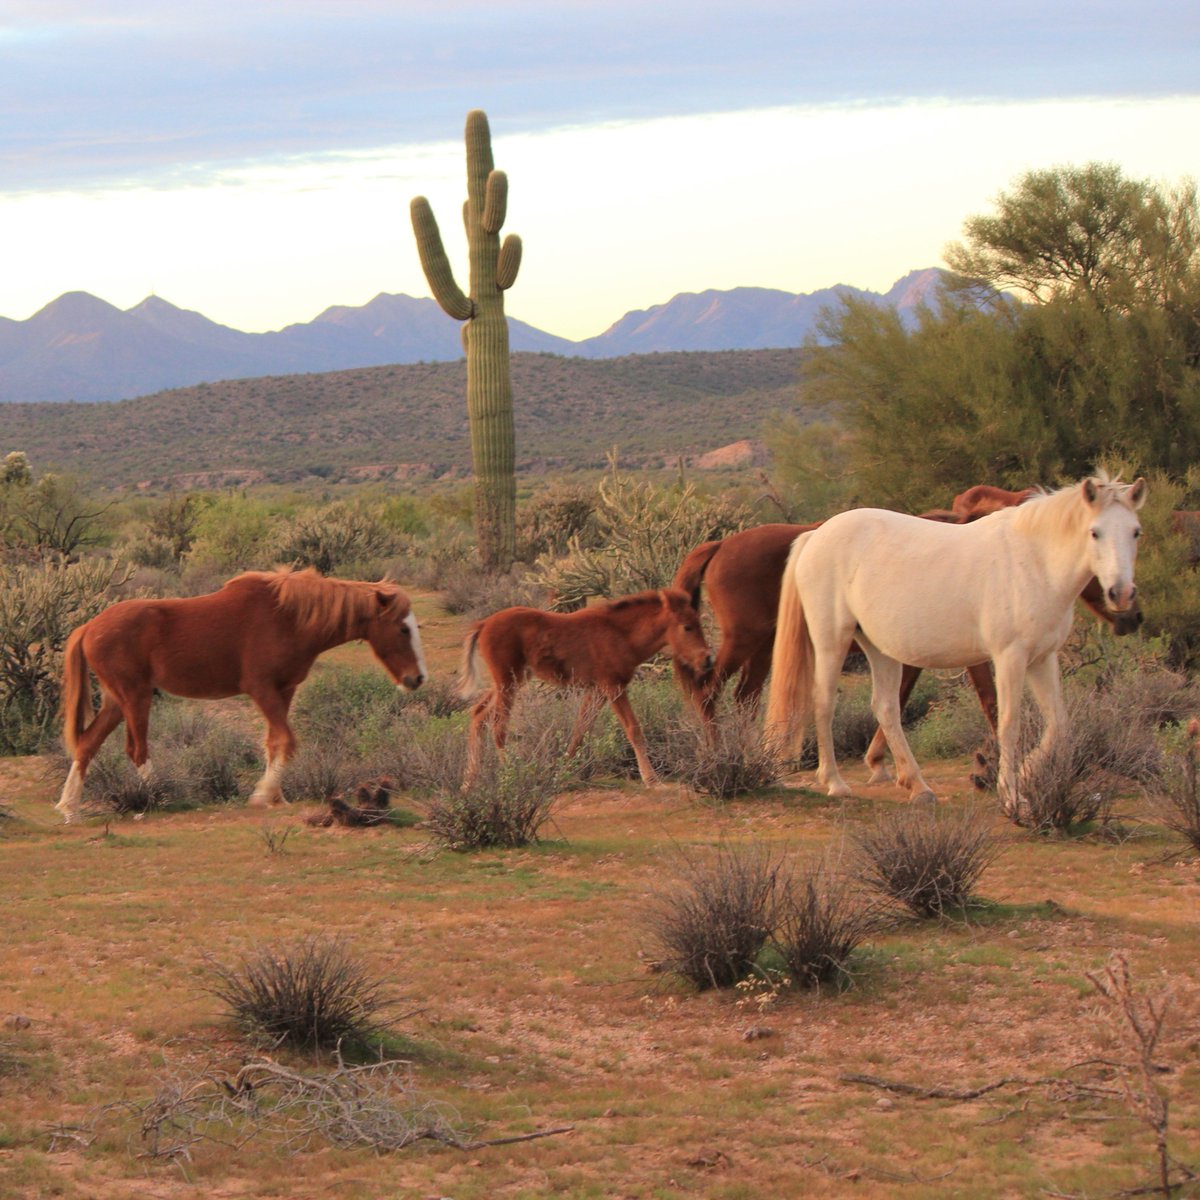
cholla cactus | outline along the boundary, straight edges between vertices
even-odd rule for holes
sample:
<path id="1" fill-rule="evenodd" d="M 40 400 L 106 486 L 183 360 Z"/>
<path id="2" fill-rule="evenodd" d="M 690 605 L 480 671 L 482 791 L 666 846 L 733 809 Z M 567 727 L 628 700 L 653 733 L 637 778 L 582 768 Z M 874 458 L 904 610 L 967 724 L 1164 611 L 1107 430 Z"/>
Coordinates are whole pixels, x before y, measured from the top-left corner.
<path id="1" fill-rule="evenodd" d="M 465 323 L 462 331 L 468 371 L 467 396 L 475 479 L 476 529 L 481 559 L 489 568 L 506 569 L 512 564 L 515 547 L 515 450 L 507 325 L 502 295 L 516 280 L 521 258 L 521 240 L 511 233 L 501 242 L 499 232 L 506 214 L 507 176 L 494 168 L 489 127 L 485 113 L 475 109 L 467 115 L 466 132 L 468 198 L 463 209 L 469 249 L 469 296 L 456 284 L 429 201 L 421 195 L 411 202 L 411 215 L 422 267 L 435 298 L 448 315 Z"/>

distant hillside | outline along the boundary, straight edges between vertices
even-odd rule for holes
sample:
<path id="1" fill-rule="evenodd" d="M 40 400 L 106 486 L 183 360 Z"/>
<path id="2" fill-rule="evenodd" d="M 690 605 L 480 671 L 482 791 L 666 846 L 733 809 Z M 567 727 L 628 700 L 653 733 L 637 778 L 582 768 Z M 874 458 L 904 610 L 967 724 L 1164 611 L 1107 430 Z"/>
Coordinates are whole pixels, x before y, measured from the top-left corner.
<path id="1" fill-rule="evenodd" d="M 38 471 L 59 470 L 119 486 L 209 487 L 316 476 L 332 479 L 427 479 L 467 474 L 470 464 L 465 397 L 465 366 L 461 361 L 379 367 L 331 373 L 272 377 L 202 385 L 125 401 L 90 404 L 13 404 L 4 408 L 4 451 L 25 450 Z M 607 361 L 516 353 L 512 363 L 519 470 L 529 472 L 601 466 L 613 445 L 627 464 L 664 464 L 683 456 L 691 460 L 739 441 L 758 439 L 771 413 L 796 408 L 801 351 L 794 349 L 636 355 Z M 713 464 L 752 453 L 752 446 L 710 459 Z"/>
<path id="2" fill-rule="evenodd" d="M 446 316 L 433 300 L 383 294 L 361 307 L 332 307 L 311 321 L 262 335 L 240 332 L 151 296 L 126 312 L 83 292 L 64 294 L 24 322 L 0 318 L 0 403 L 116 400 L 204 382 L 301 373 L 323 373 L 361 367 L 458 360 L 461 356 L 460 325 Z M 912 272 L 883 295 L 840 286 L 802 295 L 758 287 L 678 295 L 663 305 L 627 314 L 599 336 L 575 343 L 510 319 L 512 350 L 606 359 L 651 352 L 799 347 L 813 330 L 820 310 L 846 293 L 896 307 L 906 316 L 932 297 L 941 272 L 929 269 Z"/>

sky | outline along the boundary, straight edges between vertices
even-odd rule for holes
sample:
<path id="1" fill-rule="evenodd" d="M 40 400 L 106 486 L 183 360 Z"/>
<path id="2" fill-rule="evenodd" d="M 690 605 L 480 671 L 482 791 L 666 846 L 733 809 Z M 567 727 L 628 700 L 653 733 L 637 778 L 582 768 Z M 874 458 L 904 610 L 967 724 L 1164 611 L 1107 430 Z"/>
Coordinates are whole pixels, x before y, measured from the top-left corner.
<path id="1" fill-rule="evenodd" d="M 125 309 L 152 294 L 236 328 L 258 332 L 312 319 L 330 305 L 362 305 L 381 292 L 428 296 L 407 213 L 413 195 L 429 196 L 459 282 L 466 286 L 467 258 L 459 214 L 465 194 L 464 115 L 474 107 L 489 113 L 496 164 L 510 176 L 507 224 L 525 243 L 521 271 L 505 302 L 509 315 L 573 340 L 596 335 L 628 311 L 663 303 L 679 292 L 755 285 L 805 293 L 840 282 L 881 292 L 910 270 L 940 264 L 945 245 L 1028 169 L 1099 160 L 1168 186 L 1200 173 L 1200 6 L 1184 0 L 987 0 L 736 0 L 205 0 L 0 0 L 0 316 L 23 320 L 63 292 L 82 289 Z"/>

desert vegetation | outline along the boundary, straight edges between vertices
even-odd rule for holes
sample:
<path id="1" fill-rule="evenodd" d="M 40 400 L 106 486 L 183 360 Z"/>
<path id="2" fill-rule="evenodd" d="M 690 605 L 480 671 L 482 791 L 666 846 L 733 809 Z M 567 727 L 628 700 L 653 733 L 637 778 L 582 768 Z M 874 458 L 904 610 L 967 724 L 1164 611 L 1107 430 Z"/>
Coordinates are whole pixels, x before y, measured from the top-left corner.
<path id="1" fill-rule="evenodd" d="M 1032 281 L 1034 303 L 965 309 L 965 283 L 911 331 L 849 309 L 833 321 L 789 420 L 773 422 L 771 477 L 642 471 L 620 457 L 593 472 L 520 481 L 513 569 L 488 570 L 476 551 L 470 490 L 343 478 L 359 449 L 328 445 L 330 472 L 242 487 L 102 488 L 89 470 L 59 475 L 31 440 L 9 455 L 0 482 L 0 740 L 0 871 L 8 918 L 0 970 L 0 1192 L 23 1198 L 384 1195 L 508 1196 L 1027 1195 L 1197 1194 L 1200 1159 L 1200 989 L 1194 963 L 1198 841 L 1194 549 L 1170 514 L 1194 507 L 1191 449 L 1131 435 L 1116 399 L 1158 304 L 1162 353 L 1187 339 L 1174 315 L 1193 278 L 1152 241 L 1159 207 L 1186 231 L 1187 198 L 1127 188 L 1100 172 L 1090 193 L 1143 215 L 1137 255 L 1150 272 L 1119 287 Z M 807 788 L 810 759 L 784 763 L 763 744 L 760 715 L 726 695 L 707 728 L 660 660 L 647 663 L 629 691 L 659 783 L 644 788 L 622 729 L 605 713 L 574 756 L 565 754 L 584 696 L 532 686 L 521 691 L 504 756 L 487 750 L 475 779 L 465 780 L 468 706 L 451 685 L 471 621 L 514 603 L 574 608 L 600 597 L 665 585 L 692 545 L 782 515 L 815 518 L 857 500 L 943 508 L 969 483 L 1053 483 L 1099 455 L 1150 479 L 1138 576 L 1146 623 L 1123 640 L 1081 616 L 1062 656 L 1071 733 L 1023 775 L 1026 823 L 1007 821 L 986 784 L 995 752 L 974 694 L 957 672 L 926 672 L 907 711 L 907 731 L 940 803 L 912 804 L 857 763 L 874 729 L 865 674 L 843 675 L 836 737 L 853 793 L 835 800 Z M 69 629 L 127 595 L 197 595 L 240 571 L 279 562 L 365 580 L 391 575 L 411 590 L 432 678 L 416 692 L 400 693 L 360 644 L 321 657 L 291 709 L 302 747 L 282 778 L 292 806 L 253 811 L 241 803 L 262 769 L 259 720 L 245 700 L 153 702 L 154 772 L 135 774 L 115 736 L 87 777 L 87 822 L 64 828 L 50 818 L 68 764 L 55 743 L 62 650 Z M 1095 350 L 1091 367 L 1108 381 L 1103 439 L 1074 442 L 1065 393 L 1021 384 L 1063 419 L 1041 457 L 1005 457 L 1029 428 L 966 414 L 960 457 L 943 448 L 903 480 L 844 389 L 870 375 L 875 416 L 895 440 L 952 436 L 926 418 L 946 379 L 937 353 L 976 373 L 1048 355 L 1059 320 Z M 625 365 L 677 408 L 698 355 Z M 1172 357 L 1167 378 L 1181 422 L 1197 367 Z M 705 355 L 718 393 L 747 358 Z M 1012 279 L 1011 266 L 973 258 L 980 281 Z M 1078 178 L 1055 200 L 1033 176 L 1017 190 L 1068 204 Z M 969 225 L 968 246 L 981 255 L 995 230 Z M 263 461 L 286 462 L 270 440 Z"/>

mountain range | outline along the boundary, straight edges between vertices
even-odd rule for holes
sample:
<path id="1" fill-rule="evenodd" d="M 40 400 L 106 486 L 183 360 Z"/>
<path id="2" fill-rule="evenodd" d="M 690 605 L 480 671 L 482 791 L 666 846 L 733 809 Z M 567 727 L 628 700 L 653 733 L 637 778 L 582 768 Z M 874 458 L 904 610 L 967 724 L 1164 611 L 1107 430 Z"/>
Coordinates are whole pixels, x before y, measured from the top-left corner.
<path id="1" fill-rule="evenodd" d="M 459 324 L 444 315 L 434 300 L 382 293 L 361 307 L 331 306 L 310 322 L 267 333 L 244 333 L 152 296 L 125 311 L 82 291 L 61 295 L 24 322 L 0 317 L 0 403 L 118 400 L 211 381 L 329 372 L 371 366 L 455 360 L 462 356 Z M 596 359 L 646 353 L 799 347 L 814 330 L 821 311 L 845 294 L 895 307 L 906 317 L 934 299 L 942 272 L 932 267 L 911 272 L 882 294 L 841 285 L 801 294 L 751 287 L 680 294 L 662 305 L 628 313 L 599 336 L 572 342 L 510 318 L 512 350 Z"/>

